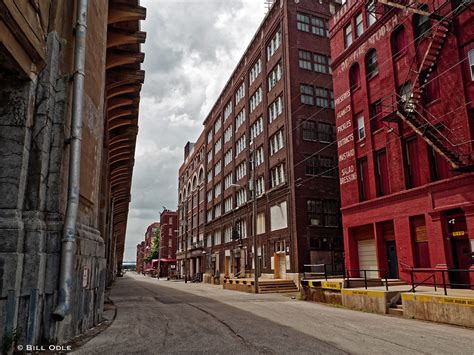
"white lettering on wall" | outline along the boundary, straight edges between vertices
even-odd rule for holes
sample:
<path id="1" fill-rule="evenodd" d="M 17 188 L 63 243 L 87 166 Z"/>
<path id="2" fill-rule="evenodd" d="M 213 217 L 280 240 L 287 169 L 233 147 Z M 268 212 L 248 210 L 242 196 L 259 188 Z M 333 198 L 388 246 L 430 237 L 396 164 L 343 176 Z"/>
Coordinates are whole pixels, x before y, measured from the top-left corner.
<path id="1" fill-rule="evenodd" d="M 354 135 L 352 132 L 351 134 L 339 140 L 338 141 L 338 148 L 340 148 L 344 146 L 346 144 L 354 140 Z"/>
<path id="2" fill-rule="evenodd" d="M 350 97 L 350 90 L 348 90 L 345 92 L 337 98 L 336 98 L 335 102 L 335 106 L 337 106 L 343 102 L 345 100 Z"/>
<path id="3" fill-rule="evenodd" d="M 341 170 L 340 185 L 342 185 L 352 181 L 357 180 L 357 175 L 356 173 L 353 165 L 351 165 L 342 169 Z"/>
<path id="4" fill-rule="evenodd" d="M 347 106 L 337 113 L 336 118 L 339 119 L 346 115 L 347 113 L 351 111 L 351 107 L 352 106 L 348 105 Z"/>
<path id="5" fill-rule="evenodd" d="M 345 122 L 337 127 L 337 133 L 339 134 L 343 132 L 348 128 L 352 126 L 352 124 L 351 120 L 349 120 Z"/>
<path id="6" fill-rule="evenodd" d="M 341 162 L 347 159 L 348 158 L 353 157 L 355 155 L 355 151 L 353 148 L 340 155 L 339 156 L 339 162 Z"/>

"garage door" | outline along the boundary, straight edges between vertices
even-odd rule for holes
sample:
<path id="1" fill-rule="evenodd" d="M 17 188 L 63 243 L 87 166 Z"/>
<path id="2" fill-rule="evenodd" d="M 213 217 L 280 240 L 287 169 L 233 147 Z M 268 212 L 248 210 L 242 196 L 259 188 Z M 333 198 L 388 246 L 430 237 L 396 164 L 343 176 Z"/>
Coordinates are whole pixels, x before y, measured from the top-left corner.
<path id="1" fill-rule="evenodd" d="M 376 270 L 377 268 L 376 246 L 374 238 L 366 240 L 358 241 L 359 269 L 368 270 Z M 375 271 L 367 272 L 367 277 L 372 278 L 377 278 L 379 274 Z M 361 271 L 361 277 L 363 277 L 363 273 Z"/>

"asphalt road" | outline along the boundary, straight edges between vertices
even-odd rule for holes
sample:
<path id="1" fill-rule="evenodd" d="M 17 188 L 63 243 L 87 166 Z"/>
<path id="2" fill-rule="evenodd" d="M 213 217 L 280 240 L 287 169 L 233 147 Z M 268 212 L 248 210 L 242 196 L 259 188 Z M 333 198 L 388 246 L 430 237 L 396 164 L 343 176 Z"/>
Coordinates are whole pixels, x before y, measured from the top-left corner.
<path id="1" fill-rule="evenodd" d="M 117 308 L 117 316 L 111 326 L 77 350 L 75 354 L 168 354 L 172 353 L 217 354 L 254 354 L 258 353 L 297 354 L 474 354 L 474 331 L 464 328 L 348 310 L 342 308 L 295 300 L 287 295 L 255 295 L 221 289 L 217 286 L 156 280 L 129 272 L 125 277 L 118 279 L 111 293 L 111 298 Z"/>

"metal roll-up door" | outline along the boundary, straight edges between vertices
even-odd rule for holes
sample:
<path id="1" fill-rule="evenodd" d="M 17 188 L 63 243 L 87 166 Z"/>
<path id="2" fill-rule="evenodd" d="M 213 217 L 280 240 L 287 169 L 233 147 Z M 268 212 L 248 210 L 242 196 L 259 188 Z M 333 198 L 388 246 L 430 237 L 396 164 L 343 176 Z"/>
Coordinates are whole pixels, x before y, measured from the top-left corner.
<path id="1" fill-rule="evenodd" d="M 374 239 L 368 239 L 366 240 L 362 240 L 358 241 L 359 269 L 364 270 L 377 270 L 377 265 L 376 244 Z M 367 271 L 367 278 L 377 278 L 378 276 L 377 271 Z M 365 273 L 361 272 L 360 276 L 363 277 Z"/>

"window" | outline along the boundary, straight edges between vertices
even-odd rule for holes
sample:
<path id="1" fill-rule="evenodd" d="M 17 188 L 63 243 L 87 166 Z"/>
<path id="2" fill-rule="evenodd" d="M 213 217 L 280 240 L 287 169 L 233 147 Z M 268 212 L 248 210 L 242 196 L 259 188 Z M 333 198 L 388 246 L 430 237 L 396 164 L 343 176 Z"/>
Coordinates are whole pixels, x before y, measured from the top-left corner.
<path id="1" fill-rule="evenodd" d="M 261 64 L 261 59 L 258 59 L 258 60 L 251 69 L 249 75 L 249 79 L 250 85 L 253 83 L 261 72 L 262 67 Z"/>
<path id="2" fill-rule="evenodd" d="M 224 113 L 224 120 L 227 120 L 228 116 L 229 118 L 232 112 L 232 101 L 229 101 L 225 108 Z"/>
<path id="3" fill-rule="evenodd" d="M 224 233 L 224 243 L 230 243 L 232 240 L 232 234 L 233 230 L 231 225 L 230 225 L 226 227 L 225 226 Z"/>
<path id="4" fill-rule="evenodd" d="M 215 164 L 214 169 L 214 176 L 216 176 L 221 172 L 222 164 L 221 160 L 220 160 Z"/>
<path id="5" fill-rule="evenodd" d="M 207 143 L 208 143 L 212 142 L 213 134 L 212 129 L 208 132 L 207 137 Z"/>
<path id="6" fill-rule="evenodd" d="M 233 132 L 233 128 L 231 124 L 224 132 L 224 143 L 226 143 L 230 141 L 232 137 Z"/>
<path id="7" fill-rule="evenodd" d="M 221 231 L 219 230 L 220 231 L 215 231 L 214 234 L 214 245 L 218 245 L 221 244 Z"/>
<path id="8" fill-rule="evenodd" d="M 207 241 L 206 239 L 206 245 L 207 247 L 211 247 L 212 245 L 212 234 L 210 233 L 208 233 L 206 237 Z"/>
<path id="9" fill-rule="evenodd" d="M 299 66 L 300 68 L 308 70 L 312 70 L 311 56 L 312 56 L 311 52 L 303 50 L 299 50 Z"/>
<path id="10" fill-rule="evenodd" d="M 324 200 L 323 203 L 324 221 L 324 225 L 327 227 L 338 227 L 339 225 L 339 202 L 336 200 Z"/>
<path id="11" fill-rule="evenodd" d="M 212 208 L 208 210 L 207 209 L 206 220 L 208 222 L 212 221 L 213 217 L 213 210 Z"/>
<path id="12" fill-rule="evenodd" d="M 366 14 L 367 26 L 369 27 L 371 26 L 377 21 L 375 9 L 375 0 L 369 0 L 367 4 L 366 5 Z"/>
<path id="13" fill-rule="evenodd" d="M 232 184 L 233 179 L 232 172 L 230 173 L 229 174 L 225 176 L 224 181 L 224 190 L 228 189 Z"/>
<path id="14" fill-rule="evenodd" d="M 432 148 L 428 146 L 429 161 L 431 181 L 437 181 L 449 177 L 449 167 L 445 159 L 435 152 Z"/>
<path id="15" fill-rule="evenodd" d="M 416 187 L 421 185 L 421 178 L 420 174 L 418 156 L 417 141 L 416 136 L 406 139 L 405 148 L 405 158 L 404 156 L 406 171 L 406 185 L 408 189 L 411 188 Z"/>
<path id="16" fill-rule="evenodd" d="M 211 149 L 207 154 L 207 161 L 208 163 L 212 161 L 213 157 L 213 150 Z"/>
<path id="17" fill-rule="evenodd" d="M 214 211 L 214 218 L 217 218 L 221 216 L 222 208 L 221 209 L 221 205 L 220 203 L 216 205 L 215 204 Z"/>
<path id="18" fill-rule="evenodd" d="M 245 108 L 241 110 L 235 119 L 235 129 L 236 133 L 237 131 L 241 125 L 245 122 L 246 116 L 245 112 Z"/>
<path id="19" fill-rule="evenodd" d="M 271 137 L 270 138 L 269 142 L 270 156 L 271 156 L 281 149 L 284 145 L 283 132 L 283 130 L 279 130 L 278 132 Z"/>
<path id="20" fill-rule="evenodd" d="M 421 72 L 420 77 L 420 82 L 422 86 L 423 90 L 423 100 L 425 104 L 428 104 L 440 97 L 439 83 L 436 66 L 433 66 L 429 69 L 425 70 Z"/>
<path id="21" fill-rule="evenodd" d="M 349 72 L 350 86 L 351 91 L 355 90 L 359 88 L 360 88 L 360 68 L 358 63 L 354 63 L 351 67 Z"/>
<path id="22" fill-rule="evenodd" d="M 317 175 L 327 177 L 334 177 L 336 174 L 336 169 L 335 169 L 337 165 L 335 160 L 333 157 L 320 155 L 312 156 L 305 156 L 305 171 L 306 175 L 313 176 Z"/>
<path id="23" fill-rule="evenodd" d="M 412 112 L 414 108 L 413 102 L 409 101 L 412 95 L 412 92 L 411 83 L 408 81 L 402 85 L 398 88 L 397 92 L 399 97 L 399 102 L 402 110 L 404 110 L 408 112 Z"/>
<path id="24" fill-rule="evenodd" d="M 269 119 L 269 123 L 271 123 L 282 113 L 283 107 L 283 100 L 281 96 L 274 101 L 274 102 L 270 104 L 269 109 L 269 115 L 268 113 Z"/>
<path id="25" fill-rule="evenodd" d="M 356 15 L 355 20 L 355 26 L 356 32 L 355 34 L 356 38 L 360 37 L 363 33 L 364 32 L 363 21 L 363 17 L 362 12 L 360 12 Z"/>
<path id="26" fill-rule="evenodd" d="M 320 142 L 329 143 L 335 141 L 336 137 L 336 130 L 335 125 L 334 125 L 327 123 L 322 122 L 318 122 L 318 130 L 317 128 L 318 134 L 318 138 Z"/>
<path id="27" fill-rule="evenodd" d="M 330 108 L 334 109 L 334 106 L 333 91 L 325 88 L 315 87 L 316 106 L 326 108 Z"/>
<path id="28" fill-rule="evenodd" d="M 280 30 L 276 32 L 276 33 L 267 46 L 267 60 L 268 60 L 275 54 L 276 50 L 280 47 L 281 43 L 281 32 Z"/>
<path id="29" fill-rule="evenodd" d="M 314 60 L 314 70 L 317 72 L 326 74 L 330 74 L 331 72 L 330 63 L 331 65 L 331 60 L 328 56 L 320 54 L 314 54 L 313 58 Z"/>
<path id="30" fill-rule="evenodd" d="M 216 199 L 219 195 L 220 196 L 222 188 L 221 187 L 221 183 L 219 183 L 215 185 L 214 190 L 214 195 Z"/>
<path id="31" fill-rule="evenodd" d="M 212 202 L 213 198 L 213 191 L 211 190 L 207 192 L 207 202 L 210 203 Z"/>
<path id="32" fill-rule="evenodd" d="M 356 121 L 357 119 L 357 128 L 358 140 L 361 140 L 365 138 L 365 127 L 364 116 L 362 115 L 358 115 Z"/>
<path id="33" fill-rule="evenodd" d="M 237 191 L 236 196 L 236 202 L 238 208 L 240 206 L 247 202 L 247 190 L 244 188 Z"/>
<path id="34" fill-rule="evenodd" d="M 270 184 L 270 188 L 273 188 L 285 182 L 284 164 L 281 164 L 271 169 L 270 176 L 271 174 Z"/>
<path id="35" fill-rule="evenodd" d="M 263 147 L 259 147 L 255 153 L 255 166 L 258 166 L 264 162 L 264 152 Z"/>
<path id="36" fill-rule="evenodd" d="M 235 224 L 235 228 L 238 233 L 239 238 L 243 239 L 247 238 L 247 226 L 245 218 L 240 220 L 238 220 Z"/>
<path id="37" fill-rule="evenodd" d="M 428 237 L 425 219 L 424 214 L 423 215 L 410 217 L 410 224 L 411 234 L 414 246 L 414 267 L 419 268 L 431 268 L 429 249 L 428 244 Z"/>
<path id="38" fill-rule="evenodd" d="M 389 194 L 389 179 L 388 172 L 387 155 L 385 150 L 381 150 L 375 153 L 375 162 L 376 184 L 376 191 L 378 197 L 383 196 Z"/>
<path id="39" fill-rule="evenodd" d="M 237 141 L 236 144 L 236 149 L 235 147 L 236 153 L 236 158 L 246 147 L 246 137 L 244 133 Z"/>
<path id="40" fill-rule="evenodd" d="M 212 180 L 213 176 L 213 171 L 212 169 L 208 171 L 207 176 L 207 181 L 209 184 Z"/>
<path id="41" fill-rule="evenodd" d="M 364 201 L 368 199 L 369 197 L 369 184 L 368 169 L 368 165 L 367 158 L 361 158 L 363 159 L 359 159 L 357 164 L 358 168 L 359 193 L 359 197 L 360 201 Z"/>
<path id="42" fill-rule="evenodd" d="M 285 201 L 274 205 L 270 207 L 270 231 L 274 232 L 273 231 L 286 228 L 288 227 L 288 223 L 287 202 Z M 284 249 L 284 241 L 283 243 L 283 251 Z M 275 250 L 279 250 L 279 248 Z"/>
<path id="43" fill-rule="evenodd" d="M 220 117 L 219 117 L 214 124 L 214 133 L 217 133 L 218 131 L 221 127 L 222 122 Z"/>
<path id="44" fill-rule="evenodd" d="M 366 73 L 367 79 L 370 79 L 375 76 L 378 72 L 377 55 L 375 49 L 372 49 L 367 53 L 365 62 L 366 64 Z"/>
<path id="45" fill-rule="evenodd" d="M 260 86 L 255 92 L 250 99 L 250 113 L 254 111 L 256 108 L 262 101 L 263 96 L 262 91 L 262 87 Z"/>
<path id="46" fill-rule="evenodd" d="M 392 39 L 392 52 L 394 57 L 397 57 L 402 55 L 406 53 L 407 51 L 407 42 L 406 35 L 404 27 L 401 25 L 394 31 Z"/>
<path id="47" fill-rule="evenodd" d="M 217 142 L 215 143 L 214 148 L 214 154 L 216 154 L 221 150 L 222 146 L 222 138 L 219 138 Z"/>
<path id="48" fill-rule="evenodd" d="M 233 206 L 233 200 L 232 195 L 224 200 L 224 213 L 226 213 L 232 210 Z"/>
<path id="49" fill-rule="evenodd" d="M 277 83 L 282 77 L 282 64 L 283 63 L 279 62 L 268 76 L 268 91 L 270 92 Z"/>
<path id="50" fill-rule="evenodd" d="M 244 161 L 236 167 L 236 181 L 238 181 L 242 179 L 242 178 L 246 176 L 246 161 Z"/>
<path id="51" fill-rule="evenodd" d="M 414 14 L 413 17 L 413 22 L 415 41 L 418 41 L 424 38 L 429 36 L 431 32 L 431 22 L 428 16 L 426 16 L 418 14 Z M 428 7 L 425 3 L 424 5 L 420 6 L 419 10 L 428 12 L 429 11 Z"/>
<path id="52" fill-rule="evenodd" d="M 327 21 L 328 20 L 317 17 L 312 17 L 311 19 L 312 29 L 312 33 L 319 36 L 325 37 L 329 37 L 329 26 Z"/>
<path id="53" fill-rule="evenodd" d="M 298 13 L 297 14 L 297 29 L 304 32 L 309 32 L 310 30 L 310 16 Z"/>
<path id="54" fill-rule="evenodd" d="M 256 182 L 256 195 L 257 197 L 262 195 L 265 191 L 265 184 L 264 177 L 262 176 L 258 178 Z"/>
<path id="55" fill-rule="evenodd" d="M 348 25 L 344 27 L 344 38 L 345 48 L 349 47 L 352 43 L 352 26 L 353 25 L 349 24 Z"/>
<path id="56" fill-rule="evenodd" d="M 236 105 L 244 98 L 245 94 L 245 83 L 242 83 L 240 87 L 238 89 L 235 95 L 235 103 Z"/>
<path id="57" fill-rule="evenodd" d="M 307 206 L 308 224 L 314 226 L 322 226 L 323 224 L 323 207 L 322 200 L 307 200 Z"/>
<path id="58" fill-rule="evenodd" d="M 371 104 L 370 105 L 369 109 L 370 113 L 370 117 L 371 127 L 372 133 L 382 128 L 383 128 L 383 124 L 382 107 L 381 100 L 378 100 Z"/>
<path id="59" fill-rule="evenodd" d="M 252 141 L 254 139 L 263 132 L 263 117 L 259 117 L 252 125 L 250 128 L 250 137 Z"/>
<path id="60" fill-rule="evenodd" d="M 318 135 L 317 126 L 316 122 L 312 121 L 304 121 L 303 124 L 303 139 L 309 141 L 317 141 L 318 139 Z"/>
<path id="61" fill-rule="evenodd" d="M 257 234 L 261 234 L 265 233 L 265 212 L 261 212 L 263 213 L 258 213 L 257 216 L 256 230 Z"/>
<path id="62" fill-rule="evenodd" d="M 471 49 L 468 53 L 469 66 L 470 68 L 471 81 L 474 81 L 474 49 Z"/>
<path id="63" fill-rule="evenodd" d="M 311 85 L 301 84 L 300 85 L 300 93 L 301 103 L 309 105 L 314 105 L 314 89 Z"/>
<path id="64" fill-rule="evenodd" d="M 232 148 L 231 148 L 225 153 L 224 158 L 224 166 L 226 166 L 230 164 L 232 162 L 233 156 Z"/>

